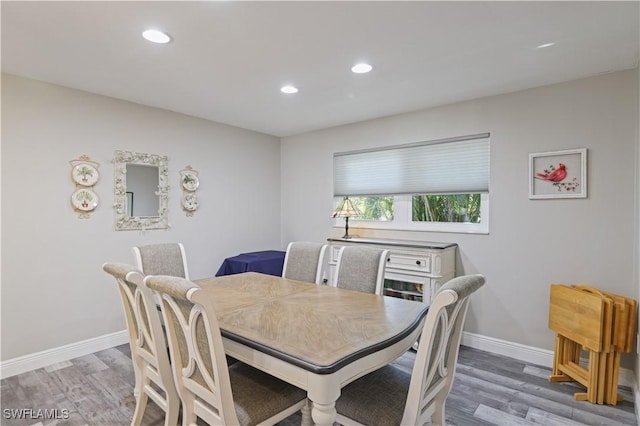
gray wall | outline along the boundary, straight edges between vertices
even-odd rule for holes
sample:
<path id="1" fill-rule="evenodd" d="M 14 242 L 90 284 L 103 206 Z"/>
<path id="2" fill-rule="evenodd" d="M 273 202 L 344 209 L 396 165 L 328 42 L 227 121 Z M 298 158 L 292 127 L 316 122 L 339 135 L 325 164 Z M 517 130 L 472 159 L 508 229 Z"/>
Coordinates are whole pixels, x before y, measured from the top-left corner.
<path id="1" fill-rule="evenodd" d="M 8 75 L 2 75 L 2 292 L 1 309 L 2 361 L 123 330 L 124 318 L 114 281 L 100 269 L 104 261 L 132 262 L 129 246 L 166 241 L 182 241 L 186 246 L 191 276 L 197 278 L 214 275 L 224 258 L 241 252 L 280 248 L 280 141 L 274 137 L 152 108 Z M 170 230 L 114 231 L 113 160 L 115 150 L 129 150 L 169 156 L 169 214 Z M 74 189 L 69 162 L 83 154 L 100 163 L 101 177 L 95 187 L 101 202 L 89 219 L 79 219 L 72 209 L 70 196 Z M 200 183 L 198 194 L 201 208 L 190 218 L 185 217 L 180 205 L 181 189 L 178 171 L 188 165 L 199 171 Z"/>
<path id="2" fill-rule="evenodd" d="M 634 210 L 634 199 L 638 194 L 636 173 L 638 114 L 638 73 L 636 69 L 410 113 L 284 138 L 282 142 L 282 220 L 283 240 L 324 240 L 329 236 L 341 236 L 342 228 L 331 228 L 332 192 L 332 152 L 399 144 L 486 132 L 491 132 L 490 235 L 478 235 L 389 231 L 356 229 L 353 222 L 349 229 L 361 236 L 455 242 L 459 244 L 458 273 L 481 273 L 487 275 L 487 284 L 473 299 L 465 329 L 469 332 L 543 349 L 553 349 L 554 335 L 547 327 L 549 283 L 582 283 L 630 297 L 638 296 L 633 264 L 639 258 L 634 253 L 635 225 L 638 217 Z M 588 147 L 588 199 L 528 200 L 528 153 Z"/>
<path id="3" fill-rule="evenodd" d="M 186 246 L 193 278 L 213 275 L 223 258 L 243 251 L 282 248 L 291 240 L 324 240 L 329 236 L 340 236 L 343 228 L 332 228 L 332 152 L 404 143 L 491 131 L 491 227 L 489 235 L 353 230 L 361 235 L 456 242 L 460 245 L 458 273 L 484 273 L 489 283 L 473 298 L 466 329 L 482 335 L 551 350 L 554 336 L 547 328 L 548 287 L 551 282 L 588 284 L 627 296 L 640 297 L 638 262 L 638 213 L 634 208 L 640 195 L 638 139 L 638 70 L 632 70 L 313 132 L 284 140 L 203 120 L 3 74 L 2 79 L 2 272 L 2 361 L 125 329 L 124 320 L 113 281 L 100 269 L 104 261 L 131 261 L 129 246 L 162 241 L 182 241 Z M 118 149 L 168 155 L 171 186 L 169 205 L 169 231 L 113 231 L 113 152 Z M 589 198 L 572 200 L 528 200 L 528 153 L 581 147 L 589 148 Z M 73 190 L 69 162 L 84 153 L 100 163 L 101 178 L 95 188 L 102 200 L 89 219 L 77 219 L 68 200 Z M 200 209 L 190 219 L 180 209 L 179 170 L 190 164 L 200 172 Z"/>

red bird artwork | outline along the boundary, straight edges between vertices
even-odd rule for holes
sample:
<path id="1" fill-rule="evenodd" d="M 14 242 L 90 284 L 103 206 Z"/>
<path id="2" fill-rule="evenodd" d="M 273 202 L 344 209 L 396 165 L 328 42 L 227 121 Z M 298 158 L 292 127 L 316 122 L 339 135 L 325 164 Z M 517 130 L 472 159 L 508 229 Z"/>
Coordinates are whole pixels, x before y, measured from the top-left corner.
<path id="1" fill-rule="evenodd" d="M 552 170 L 550 171 L 545 170 L 545 173 L 536 173 L 536 178 L 538 179 L 545 180 L 553 182 L 560 182 L 564 180 L 567 176 L 567 172 L 565 164 L 559 162 L 558 168 L 554 169 L 551 167 Z"/>

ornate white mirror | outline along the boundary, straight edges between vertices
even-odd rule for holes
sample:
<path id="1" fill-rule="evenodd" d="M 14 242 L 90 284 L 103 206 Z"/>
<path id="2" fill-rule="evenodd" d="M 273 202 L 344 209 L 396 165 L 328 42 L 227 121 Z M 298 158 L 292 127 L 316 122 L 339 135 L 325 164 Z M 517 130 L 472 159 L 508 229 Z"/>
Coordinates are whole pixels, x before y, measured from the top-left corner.
<path id="1" fill-rule="evenodd" d="M 115 230 L 135 230 L 164 229 L 168 228 L 168 216 L 167 211 L 169 187 L 168 182 L 168 160 L 166 156 L 126 151 L 115 151 Z"/>

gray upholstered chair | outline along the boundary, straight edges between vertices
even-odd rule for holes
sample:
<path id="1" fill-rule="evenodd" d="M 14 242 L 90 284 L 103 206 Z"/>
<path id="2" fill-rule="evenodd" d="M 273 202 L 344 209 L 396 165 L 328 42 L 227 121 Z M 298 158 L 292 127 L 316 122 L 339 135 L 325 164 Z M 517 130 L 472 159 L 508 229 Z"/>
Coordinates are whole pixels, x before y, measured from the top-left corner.
<path id="1" fill-rule="evenodd" d="M 189 276 L 185 251 L 184 247 L 182 243 L 161 243 L 139 246 L 135 246 L 131 248 L 135 262 L 139 269 L 146 275 L 166 275 L 180 277 L 189 279 Z"/>
<path id="2" fill-rule="evenodd" d="M 338 422 L 347 425 L 361 424 L 366 425 L 380 424 L 389 425 L 421 425 L 428 423 L 439 426 L 445 424 L 445 402 L 452 386 L 463 327 L 469 304 L 469 296 L 484 284 L 485 278 L 481 275 L 470 275 L 453 278 L 438 290 L 426 316 L 412 374 L 388 365 L 353 382 L 342 389 L 342 393 L 336 404 Z"/>
<path id="3" fill-rule="evenodd" d="M 174 379 L 182 402 L 183 425 L 195 424 L 198 418 L 210 424 L 241 425 L 274 424 L 303 408 L 308 409 L 305 391 L 240 362 L 227 366 L 221 333 L 212 303 L 204 291 L 191 281 L 181 278 L 166 276 L 147 276 L 144 283 L 159 295 L 168 338 Z"/>
<path id="4" fill-rule="evenodd" d="M 286 251 L 283 268 L 282 277 L 319 284 L 322 284 L 323 275 L 324 259 L 327 246 L 319 243 L 307 242 L 290 242 Z"/>
<path id="5" fill-rule="evenodd" d="M 166 343 L 159 316 L 151 291 L 143 285 L 143 275 L 134 267 L 130 265 L 113 263 L 104 263 L 103 270 L 115 277 L 124 309 L 129 336 L 132 360 L 134 364 L 135 382 L 134 394 L 136 399 L 136 405 L 131 425 L 140 425 L 142 421 L 149 397 L 165 412 L 165 426 L 177 424 L 180 405 L 180 400 L 175 387 L 166 348 Z"/>
<path id="6" fill-rule="evenodd" d="M 340 250 L 338 254 L 334 278 L 334 283 L 336 287 L 370 293 L 382 295 L 385 270 L 387 261 L 390 251 L 367 247 L 347 246 L 343 246 Z"/>

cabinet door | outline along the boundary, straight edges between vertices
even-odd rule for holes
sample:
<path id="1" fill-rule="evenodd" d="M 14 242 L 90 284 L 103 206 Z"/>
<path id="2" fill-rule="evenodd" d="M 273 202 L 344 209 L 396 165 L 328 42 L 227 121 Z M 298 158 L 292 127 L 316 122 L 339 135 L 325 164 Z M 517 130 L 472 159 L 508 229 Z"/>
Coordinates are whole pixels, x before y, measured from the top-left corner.
<path id="1" fill-rule="evenodd" d="M 387 272 L 385 275 L 383 295 L 387 296 L 396 297 L 408 300 L 418 301 L 426 303 L 430 303 L 431 299 L 431 288 L 432 286 L 430 278 L 398 274 Z"/>

